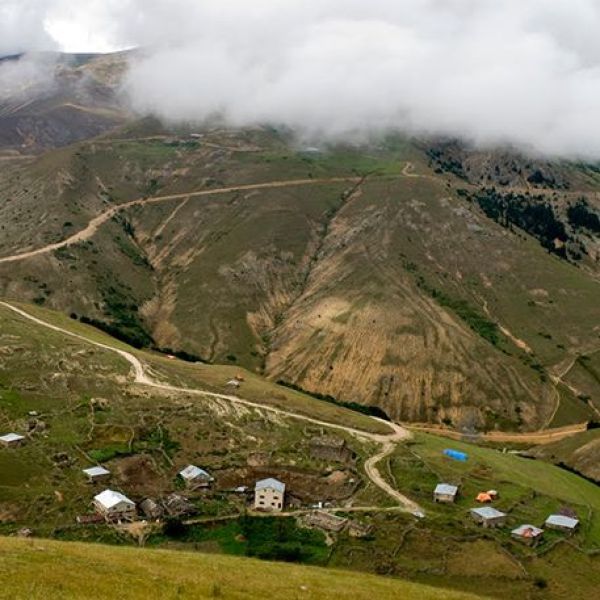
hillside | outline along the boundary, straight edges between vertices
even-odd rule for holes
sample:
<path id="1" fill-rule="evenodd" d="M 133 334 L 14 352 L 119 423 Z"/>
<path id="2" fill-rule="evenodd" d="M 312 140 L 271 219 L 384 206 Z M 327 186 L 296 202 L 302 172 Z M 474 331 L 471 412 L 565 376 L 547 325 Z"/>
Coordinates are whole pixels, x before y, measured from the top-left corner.
<path id="1" fill-rule="evenodd" d="M 137 346 L 179 352 L 209 363 L 231 364 L 317 395 L 379 407 L 395 419 L 443 424 L 462 430 L 529 430 L 582 422 L 598 417 L 600 386 L 594 363 L 600 344 L 599 284 L 600 178 L 595 165 L 533 159 L 511 150 L 481 151 L 453 141 L 417 140 L 394 135 L 376 144 L 306 146 L 288 132 L 269 127 L 239 130 L 207 126 L 168 127 L 149 118 L 137 120 L 117 107 L 114 92 L 128 55 L 64 57 L 58 63 L 58 75 L 74 85 L 60 85 L 61 93 L 78 94 L 82 81 L 94 83 L 77 101 L 86 115 L 118 111 L 118 119 L 90 128 L 67 116 L 74 133 L 63 140 L 36 135 L 31 152 L 47 151 L 13 160 L 7 155 L 0 173 L 0 296 L 53 308 L 95 324 Z M 73 100 L 52 96 L 46 115 L 72 109 Z M 0 147 L 15 152 L 12 142 L 0 139 Z M 14 132 L 7 118 L 0 125 Z"/>
<path id="2" fill-rule="evenodd" d="M 131 600 L 153 597 L 168 598 L 222 598 L 226 599 L 259 598 L 281 594 L 287 597 L 331 599 L 341 598 L 368 599 L 375 597 L 383 600 L 401 597 L 410 600 L 474 600 L 484 596 L 439 589 L 402 581 L 349 572 L 261 562 L 249 559 L 189 553 L 110 547 L 92 544 L 51 542 L 47 540 L 24 541 L 0 537 L 0 557 L 5 568 L 0 571 L 0 582 L 5 590 L 10 589 L 12 598 L 56 600 L 68 597 L 74 600 L 89 598 L 91 593 L 97 600 L 120 598 Z"/>
<path id="3" fill-rule="evenodd" d="M 535 458 L 546 460 L 555 464 L 559 464 L 600 484 L 600 430 L 594 429 L 585 432 L 554 443 L 529 450 L 527 454 Z"/>
<path id="4" fill-rule="evenodd" d="M 586 598 L 598 583 L 597 551 L 600 546 L 600 487 L 556 466 L 492 449 L 417 432 L 410 436 L 401 428 L 276 385 L 238 367 L 196 364 L 134 349 L 96 329 L 43 307 L 0 304 L 0 421 L 3 430 L 25 434 L 25 444 L 16 448 L 0 448 L 0 534 L 15 535 L 27 528 L 37 537 L 111 544 L 113 548 L 66 546 L 56 554 L 33 553 L 41 558 L 51 555 L 59 575 L 71 547 L 85 566 L 84 552 L 101 552 L 101 562 L 131 546 L 276 559 L 397 577 L 432 586 L 478 594 L 483 588 L 492 597 L 555 598 Z M 80 469 L 100 463 L 111 471 L 110 484 L 138 503 L 148 497 L 163 501 L 172 493 L 184 494 L 191 504 L 180 516 L 121 526 L 95 522 L 77 524 L 77 517 L 91 517 L 90 499 L 104 484 L 89 484 Z M 278 518 L 251 510 L 250 497 L 231 491 L 265 476 L 277 476 L 286 482 L 291 506 Z M 582 525 L 572 537 L 548 530 L 539 546 L 530 548 L 512 539 L 509 531 L 524 521 L 541 525 L 549 513 L 568 508 L 578 516 Z M 509 514 L 506 526 L 494 531 L 479 528 L 467 515 L 479 490 L 494 488 L 501 493 L 495 505 Z M 184 491 L 175 476 L 188 462 L 204 466 L 216 479 L 208 491 Z M 315 456 L 310 441 L 326 433 L 344 440 L 355 456 L 349 461 Z M 336 532 L 306 527 L 316 501 L 325 503 L 325 510 L 347 520 L 348 527 Z M 461 493 L 456 505 L 434 504 L 431 491 L 440 480 L 460 484 Z M 467 463 L 452 462 L 441 453 L 448 446 L 467 452 Z M 167 577 L 164 585 L 187 585 L 180 570 Z M 39 571 L 41 594 L 57 584 Z M 233 375 L 244 379 L 234 394 L 226 384 Z M 158 555 L 150 551 L 148 560 L 131 559 L 150 566 Z M 355 537 L 349 529 L 351 524 L 368 532 Z M 28 552 L 45 542 L 24 542 Z M 474 570 L 472 554 L 485 558 Z M 426 516 L 417 520 L 412 513 L 417 506 Z M 220 579 L 225 597 L 231 583 Z"/>

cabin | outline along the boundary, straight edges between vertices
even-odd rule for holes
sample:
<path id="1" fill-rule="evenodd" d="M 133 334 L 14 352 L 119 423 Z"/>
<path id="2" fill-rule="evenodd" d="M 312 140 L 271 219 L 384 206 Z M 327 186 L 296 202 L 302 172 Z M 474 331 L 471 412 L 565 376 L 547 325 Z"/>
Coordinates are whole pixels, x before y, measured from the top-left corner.
<path id="1" fill-rule="evenodd" d="M 87 477 L 90 483 L 94 483 L 108 479 L 110 476 L 110 471 L 100 466 L 96 466 L 88 468 L 82 470 Z"/>
<path id="2" fill-rule="evenodd" d="M 214 480 L 214 478 L 206 471 L 194 465 L 189 465 L 182 470 L 178 474 L 184 482 L 187 488 L 192 489 L 203 487 L 209 487 Z"/>
<path id="3" fill-rule="evenodd" d="M 475 500 L 480 503 L 489 503 L 493 501 L 493 497 L 487 492 L 481 492 L 476 496 Z"/>
<path id="4" fill-rule="evenodd" d="M 315 459 L 346 463 L 352 460 L 354 454 L 347 444 L 345 439 L 331 435 L 325 435 L 311 438 L 309 445 L 311 457 Z"/>
<path id="5" fill-rule="evenodd" d="M 163 508 L 152 498 L 145 498 L 140 504 L 140 509 L 146 518 L 155 520 L 159 519 L 163 516 L 164 512 Z"/>
<path id="6" fill-rule="evenodd" d="M 434 502 L 440 503 L 451 503 L 455 502 L 458 491 L 458 486 L 453 485 L 444 483 L 439 483 L 436 487 L 433 493 Z"/>
<path id="7" fill-rule="evenodd" d="M 511 531 L 511 536 L 516 539 L 520 541 L 529 545 L 535 545 L 541 538 L 543 534 L 543 530 L 532 525 L 528 524 L 524 524 Z"/>
<path id="8" fill-rule="evenodd" d="M 10 433 L 0 436 L 0 442 L 3 446 L 8 447 L 16 447 L 20 446 L 24 442 L 25 438 L 24 436 L 19 434 L 13 433 Z"/>
<path id="9" fill-rule="evenodd" d="M 238 388 L 241 386 L 241 382 L 236 378 L 234 378 L 227 381 L 226 386 L 232 388 Z"/>
<path id="10" fill-rule="evenodd" d="M 274 478 L 268 478 L 258 481 L 255 485 L 255 491 L 254 508 L 258 510 L 274 512 L 279 512 L 283 510 L 285 493 L 285 484 Z"/>
<path id="11" fill-rule="evenodd" d="M 133 521 L 136 516 L 136 506 L 134 502 L 121 493 L 113 490 L 107 489 L 94 497 L 93 502 L 97 512 L 101 515 L 108 521 Z"/>
<path id="12" fill-rule="evenodd" d="M 577 528 L 579 524 L 579 520 L 575 518 L 563 515 L 557 514 L 553 514 L 548 517 L 545 522 L 545 526 L 549 529 L 557 530 L 569 533 L 573 533 Z"/>
<path id="13" fill-rule="evenodd" d="M 474 508 L 469 511 L 474 520 L 485 528 L 492 528 L 502 526 L 505 524 L 507 515 L 506 514 L 492 507 L 486 507 Z"/>

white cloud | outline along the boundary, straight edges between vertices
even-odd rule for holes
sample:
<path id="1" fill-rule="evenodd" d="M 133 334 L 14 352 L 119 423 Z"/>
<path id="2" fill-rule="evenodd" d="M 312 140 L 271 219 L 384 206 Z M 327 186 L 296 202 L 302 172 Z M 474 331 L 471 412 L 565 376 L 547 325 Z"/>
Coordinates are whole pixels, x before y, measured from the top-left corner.
<path id="1" fill-rule="evenodd" d="M 600 8 L 598 0 L 314 0 L 62 0 L 30 1 L 25 3 L 39 10 L 46 23 L 63 23 L 51 30 L 57 37 L 79 34 L 81 41 L 105 48 L 142 45 L 146 53 L 132 65 L 125 87 L 134 107 L 141 112 L 152 112 L 167 120 L 202 120 L 218 112 L 235 126 L 269 122 L 283 124 L 314 135 L 335 136 L 365 135 L 390 128 L 463 137 L 481 144 L 510 143 L 549 154 L 600 158 Z M 32 42 L 41 40 L 30 11 L 24 17 Z"/>

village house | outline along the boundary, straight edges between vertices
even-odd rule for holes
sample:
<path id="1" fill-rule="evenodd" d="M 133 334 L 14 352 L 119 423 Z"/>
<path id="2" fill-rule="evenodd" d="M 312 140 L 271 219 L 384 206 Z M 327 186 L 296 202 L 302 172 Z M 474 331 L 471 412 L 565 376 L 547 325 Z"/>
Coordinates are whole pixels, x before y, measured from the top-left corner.
<path id="1" fill-rule="evenodd" d="M 82 470 L 85 475 L 87 476 L 89 481 L 93 483 L 105 480 L 110 477 L 110 471 L 100 466 L 96 466 L 88 468 Z"/>
<path id="2" fill-rule="evenodd" d="M 527 544 L 531 545 L 535 545 L 541 538 L 543 534 L 543 530 L 532 525 L 524 524 L 511 531 L 512 537 Z"/>
<path id="3" fill-rule="evenodd" d="M 342 438 L 330 435 L 322 435 L 324 436 L 313 437 L 310 441 L 310 454 L 312 458 L 316 459 L 346 463 L 353 459 L 354 455 L 352 451 L 347 445 L 346 441 Z"/>
<path id="4" fill-rule="evenodd" d="M 154 520 L 159 519 L 163 516 L 164 512 L 163 508 L 152 498 L 145 498 L 140 504 L 140 509 L 146 518 Z"/>
<path id="5" fill-rule="evenodd" d="M 545 526 L 550 529 L 558 530 L 563 531 L 569 533 L 573 533 L 577 528 L 579 524 L 579 520 L 575 518 L 563 515 L 557 514 L 553 514 L 548 517 L 545 522 Z"/>
<path id="6" fill-rule="evenodd" d="M 474 520 L 485 528 L 490 528 L 502 526 L 505 524 L 507 515 L 504 513 L 492 507 L 485 506 L 487 507 L 475 508 L 470 510 L 470 514 Z"/>
<path id="7" fill-rule="evenodd" d="M 338 532 L 342 530 L 349 519 L 337 516 L 333 514 L 318 510 L 316 510 L 306 515 L 304 521 L 308 526 L 318 528 L 327 531 Z"/>
<path id="8" fill-rule="evenodd" d="M 25 436 L 14 433 L 9 433 L 4 435 L 0 436 L 0 443 L 6 447 L 15 447 L 19 446 L 25 441 Z"/>
<path id="9" fill-rule="evenodd" d="M 203 487 L 208 487 L 215 479 L 206 471 L 194 465 L 189 465 L 179 472 L 179 475 L 184 482 L 187 488 L 192 489 Z"/>
<path id="10" fill-rule="evenodd" d="M 254 509 L 275 512 L 279 512 L 284 508 L 285 484 L 273 478 L 269 478 L 258 481 L 255 485 L 255 492 Z"/>
<path id="11" fill-rule="evenodd" d="M 444 483 L 439 483 L 436 487 L 433 493 L 433 498 L 435 502 L 450 503 L 455 502 L 458 491 L 458 486 L 453 485 Z"/>
<path id="12" fill-rule="evenodd" d="M 136 515 L 136 506 L 134 502 L 121 493 L 113 490 L 107 489 L 94 497 L 93 503 L 98 513 L 102 515 L 107 521 L 131 521 L 135 519 Z"/>

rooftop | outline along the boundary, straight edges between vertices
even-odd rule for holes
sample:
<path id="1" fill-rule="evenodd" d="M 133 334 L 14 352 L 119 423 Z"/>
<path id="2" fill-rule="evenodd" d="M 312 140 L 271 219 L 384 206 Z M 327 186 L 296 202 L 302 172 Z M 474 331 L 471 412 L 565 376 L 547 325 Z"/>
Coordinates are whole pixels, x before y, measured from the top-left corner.
<path id="1" fill-rule="evenodd" d="M 267 478 L 256 482 L 255 486 L 255 490 L 266 489 L 273 489 L 283 494 L 285 491 L 285 484 L 274 478 Z"/>
<path id="2" fill-rule="evenodd" d="M 192 480 L 198 478 L 206 478 L 211 480 L 213 479 L 208 472 L 194 465 L 189 465 L 179 472 L 179 475 L 183 478 L 187 480 Z"/>
<path id="3" fill-rule="evenodd" d="M 473 508 L 470 512 L 478 515 L 484 519 L 492 519 L 496 518 L 505 517 L 507 513 L 504 513 L 492 507 L 486 506 L 487 507 Z"/>
<path id="4" fill-rule="evenodd" d="M 102 492 L 94 497 L 94 500 L 100 504 L 104 507 L 108 509 L 113 507 L 122 502 L 135 506 L 135 503 L 128 498 L 124 495 L 119 492 L 108 489 Z"/>
<path id="5" fill-rule="evenodd" d="M 95 466 L 93 467 L 87 468 L 82 470 L 84 473 L 90 477 L 98 477 L 110 474 L 110 471 L 100 466 Z"/>
<path id="6" fill-rule="evenodd" d="M 580 520 L 563 515 L 555 514 L 550 516 L 545 520 L 546 525 L 552 525 L 571 529 L 575 529 L 579 523 Z"/>
<path id="7" fill-rule="evenodd" d="M 12 442 L 21 440 L 25 439 L 23 435 L 15 434 L 17 433 L 10 433 L 0 436 L 0 441 L 7 442 Z"/>
<path id="8" fill-rule="evenodd" d="M 540 536 L 543 532 L 543 530 L 532 525 L 528 524 L 524 524 L 511 531 L 511 534 L 526 538 L 534 538 Z"/>
<path id="9" fill-rule="evenodd" d="M 458 491 L 458 487 L 454 485 L 443 483 L 439 483 L 436 487 L 434 491 L 435 494 L 450 495 L 455 496 Z"/>

